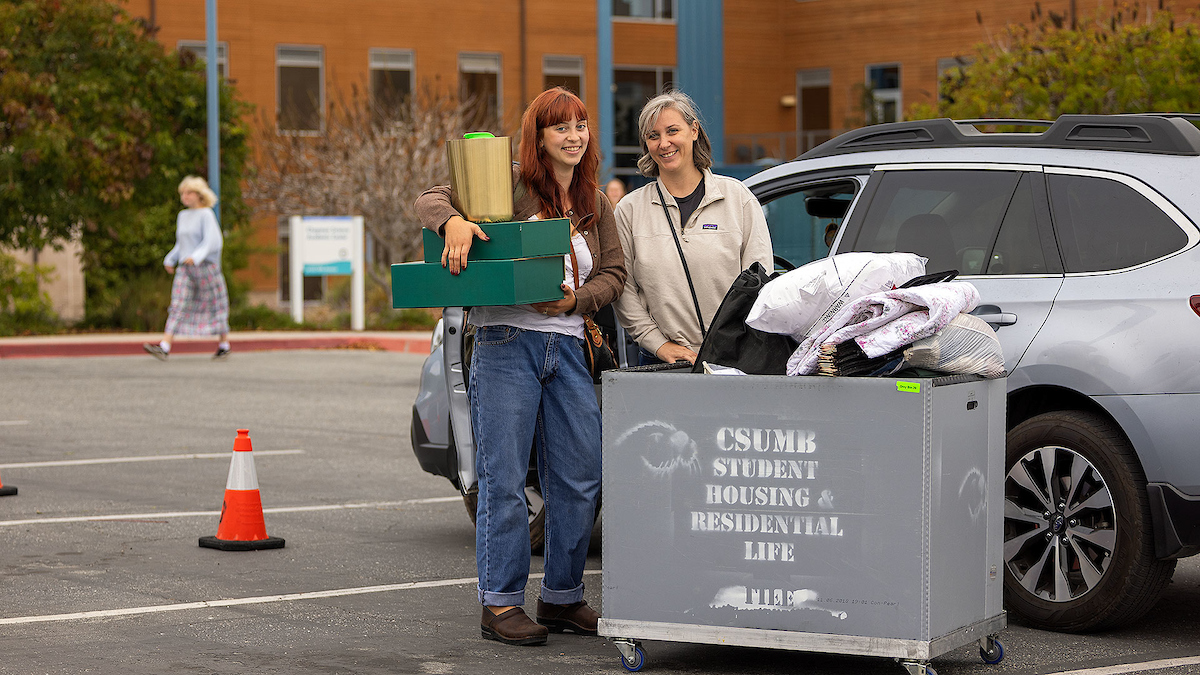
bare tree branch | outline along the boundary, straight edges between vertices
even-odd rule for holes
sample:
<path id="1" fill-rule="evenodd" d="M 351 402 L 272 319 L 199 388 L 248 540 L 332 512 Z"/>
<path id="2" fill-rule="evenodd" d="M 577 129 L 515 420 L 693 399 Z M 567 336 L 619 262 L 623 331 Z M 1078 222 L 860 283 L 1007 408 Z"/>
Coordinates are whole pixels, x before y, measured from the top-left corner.
<path id="1" fill-rule="evenodd" d="M 386 249 L 391 263 L 419 258 L 423 242 L 414 204 L 416 197 L 431 186 L 449 182 L 444 140 L 459 137 L 478 119 L 477 107 L 472 100 L 458 100 L 427 83 L 417 92 L 404 98 L 399 105 L 385 109 L 351 86 L 350 95 L 331 101 L 323 135 L 315 136 L 278 133 L 273 120 L 263 119 L 254 132 L 258 156 L 257 169 L 245 193 L 259 211 L 283 215 L 363 215 L 366 230 Z M 386 270 L 368 264 L 368 272 L 385 287 L 391 287 Z M 498 131 L 498 122 L 487 125 Z"/>

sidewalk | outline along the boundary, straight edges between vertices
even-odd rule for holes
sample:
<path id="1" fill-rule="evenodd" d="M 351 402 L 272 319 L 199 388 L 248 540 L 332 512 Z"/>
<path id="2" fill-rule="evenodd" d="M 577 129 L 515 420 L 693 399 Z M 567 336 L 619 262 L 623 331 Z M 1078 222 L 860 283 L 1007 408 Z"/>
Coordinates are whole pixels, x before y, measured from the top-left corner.
<path id="1" fill-rule="evenodd" d="M 431 332 L 371 331 L 358 332 L 348 331 L 309 332 L 291 331 L 249 331 L 231 333 L 229 338 L 234 354 L 251 351 L 309 349 L 364 349 L 425 354 L 429 354 Z M 135 355 L 146 355 L 142 347 L 144 342 L 158 342 L 162 337 L 162 333 L 98 333 L 0 338 L 0 359 L 19 358 Z M 172 346 L 172 354 L 212 354 L 216 347 L 216 336 L 199 337 L 177 337 Z"/>

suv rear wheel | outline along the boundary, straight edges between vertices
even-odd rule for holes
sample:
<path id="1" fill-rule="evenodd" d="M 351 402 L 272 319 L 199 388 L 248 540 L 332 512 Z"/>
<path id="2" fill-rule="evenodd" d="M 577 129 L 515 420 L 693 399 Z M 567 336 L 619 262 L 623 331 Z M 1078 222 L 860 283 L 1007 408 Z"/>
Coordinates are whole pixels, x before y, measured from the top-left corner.
<path id="1" fill-rule="evenodd" d="M 1006 606 L 1035 627 L 1072 632 L 1090 632 L 1116 627 L 1139 619 L 1153 606 L 1173 575 L 1175 560 L 1161 561 L 1155 558 L 1150 510 L 1144 473 L 1130 444 L 1113 424 L 1097 414 L 1080 411 L 1060 411 L 1039 415 L 1019 424 L 1007 433 L 1004 540 Z"/>

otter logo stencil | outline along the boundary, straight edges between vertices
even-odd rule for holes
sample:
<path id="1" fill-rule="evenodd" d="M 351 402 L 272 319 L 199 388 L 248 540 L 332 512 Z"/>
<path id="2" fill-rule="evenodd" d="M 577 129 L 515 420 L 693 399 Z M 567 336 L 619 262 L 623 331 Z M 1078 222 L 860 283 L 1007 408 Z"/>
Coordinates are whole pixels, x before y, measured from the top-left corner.
<path id="1" fill-rule="evenodd" d="M 622 434 L 615 442 L 618 446 L 630 443 L 640 450 L 640 459 L 647 470 L 656 477 L 663 478 L 668 477 L 678 470 L 685 470 L 693 474 L 700 473 L 700 458 L 697 444 L 687 434 L 669 423 L 660 421 L 650 421 L 638 425 Z"/>

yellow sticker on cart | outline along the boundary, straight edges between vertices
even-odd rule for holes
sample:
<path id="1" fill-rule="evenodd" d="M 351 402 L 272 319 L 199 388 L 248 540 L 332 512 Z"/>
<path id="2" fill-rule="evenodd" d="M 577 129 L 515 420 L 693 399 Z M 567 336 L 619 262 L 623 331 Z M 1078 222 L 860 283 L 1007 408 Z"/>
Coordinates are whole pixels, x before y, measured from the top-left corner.
<path id="1" fill-rule="evenodd" d="M 920 392 L 921 383 L 915 382 L 897 381 L 897 388 L 899 392 Z"/>

